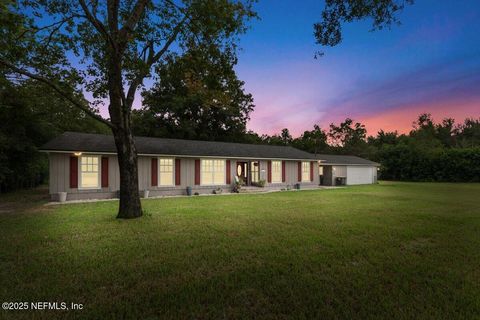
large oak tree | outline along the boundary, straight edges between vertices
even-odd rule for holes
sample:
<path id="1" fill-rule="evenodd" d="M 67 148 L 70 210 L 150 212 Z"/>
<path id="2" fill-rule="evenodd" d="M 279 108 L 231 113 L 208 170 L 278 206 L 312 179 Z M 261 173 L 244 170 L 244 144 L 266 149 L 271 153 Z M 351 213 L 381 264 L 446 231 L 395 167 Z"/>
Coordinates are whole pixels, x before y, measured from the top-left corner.
<path id="1" fill-rule="evenodd" d="M 151 77 L 153 68 L 174 52 L 178 53 L 193 45 L 207 44 L 234 51 L 237 37 L 246 30 L 246 21 L 256 15 L 252 10 L 252 0 L 157 0 L 110 0 L 106 1 L 90 0 L 71 1 L 67 0 L 25 0 L 0 3 L 1 24 L 0 41 L 0 70 L 3 74 L 16 75 L 18 80 L 29 78 L 46 84 L 71 104 L 83 112 L 108 126 L 112 131 L 117 149 L 120 172 L 120 202 L 118 218 L 134 218 L 142 215 L 138 186 L 137 152 L 131 130 L 131 113 L 137 92 L 143 88 L 145 79 Z M 108 105 L 110 119 L 104 119 L 95 111 L 103 104 Z"/>
<path id="2" fill-rule="evenodd" d="M 234 69 L 237 59 L 234 52 L 226 51 L 221 52 L 216 46 L 193 47 L 182 55 L 169 57 L 165 62 L 157 66 L 155 73 L 159 78 L 155 85 L 143 94 L 143 109 L 133 112 L 134 133 L 141 135 L 174 138 L 242 142 L 246 131 L 246 125 L 250 113 L 254 108 L 252 95 L 245 92 L 244 82 L 238 79 Z"/>

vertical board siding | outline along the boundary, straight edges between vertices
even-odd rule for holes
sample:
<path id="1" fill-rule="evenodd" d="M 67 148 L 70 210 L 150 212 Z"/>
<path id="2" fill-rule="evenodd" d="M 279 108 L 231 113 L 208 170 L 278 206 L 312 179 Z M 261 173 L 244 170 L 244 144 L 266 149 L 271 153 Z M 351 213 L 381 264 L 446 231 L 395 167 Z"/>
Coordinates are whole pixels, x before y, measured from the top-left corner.
<path id="1" fill-rule="evenodd" d="M 230 160 L 226 160 L 226 184 L 229 185 L 231 184 L 231 162 Z"/>
<path id="2" fill-rule="evenodd" d="M 138 178 L 139 190 L 145 190 L 149 189 L 152 185 L 151 184 L 151 177 L 152 173 L 151 166 L 151 158 L 147 157 L 139 157 L 137 161 L 138 163 Z M 157 185 L 158 183 L 158 169 L 157 172 Z M 158 167 L 158 159 L 157 161 L 157 169 Z"/>
<path id="3" fill-rule="evenodd" d="M 181 169 L 181 185 L 185 187 L 189 186 L 193 186 L 195 182 L 194 181 L 194 175 L 195 177 L 194 169 L 195 163 L 194 159 L 188 158 L 182 158 L 181 161 L 182 162 Z"/>
<path id="4" fill-rule="evenodd" d="M 67 192 L 71 191 L 69 183 L 69 172 L 70 168 L 69 161 L 70 154 L 61 154 L 57 157 L 59 165 L 57 169 L 60 175 L 57 179 L 58 179 L 58 184 L 59 190 L 57 191 L 62 192 L 67 191 Z M 76 188 L 72 190 L 74 191 L 79 190 Z M 78 177 L 77 180 L 78 182 Z"/>
<path id="5" fill-rule="evenodd" d="M 104 188 L 108 188 L 109 184 L 109 158 L 107 157 L 102 157 L 101 160 L 101 187 Z"/>
<path id="6" fill-rule="evenodd" d="M 297 168 L 296 161 L 286 161 L 286 181 L 284 181 L 288 184 L 295 184 L 297 181 Z"/>
<path id="7" fill-rule="evenodd" d="M 69 193 L 68 199 L 88 199 L 90 195 L 97 193 L 99 195 L 91 198 L 111 197 L 108 192 L 112 193 L 119 190 L 120 176 L 118 165 L 118 159 L 116 155 L 99 155 L 101 159 L 100 177 L 101 181 L 101 190 L 84 190 L 78 189 L 80 175 L 78 157 L 73 160 L 71 160 L 71 153 L 49 153 L 50 165 L 50 176 L 49 189 L 51 194 L 55 194 L 59 192 L 65 192 Z M 173 189 L 182 189 L 188 186 L 199 186 L 201 181 L 200 176 L 201 176 L 200 159 L 190 158 L 181 158 L 175 159 L 175 166 L 174 170 L 175 178 L 175 186 L 167 187 L 158 187 L 158 158 L 154 158 L 150 156 L 140 156 L 138 159 L 139 171 L 139 189 L 142 190 L 146 189 L 169 192 Z M 297 160 L 282 160 L 282 183 L 286 185 L 292 185 L 301 180 L 301 171 L 299 175 Z M 225 168 L 226 179 L 225 179 L 227 186 L 231 184 L 236 173 L 236 159 L 225 159 L 226 169 Z M 271 184 L 271 161 L 267 160 L 259 160 L 260 172 L 260 179 L 267 181 Z M 332 172 L 332 166 L 329 173 L 325 165 L 325 184 L 331 184 L 335 176 L 348 174 L 345 166 L 335 166 L 336 171 Z M 301 183 L 311 184 L 319 181 L 318 172 L 318 166 L 315 161 L 311 161 L 311 181 Z M 70 161 L 76 161 L 74 165 L 77 185 L 73 188 L 70 187 Z M 105 169 L 108 165 L 108 177 L 106 177 Z M 375 170 L 371 175 L 374 182 Z M 73 176 L 71 182 L 75 182 Z M 108 180 L 108 186 L 104 180 Z M 151 185 L 156 182 L 156 186 Z M 75 195 L 71 198 L 70 195 Z"/>
<path id="8" fill-rule="evenodd" d="M 179 159 L 175 159 L 175 185 L 181 185 L 181 160 Z"/>
<path id="9" fill-rule="evenodd" d="M 115 191 L 119 190 L 119 175 L 118 160 L 116 156 L 111 156 L 113 157 L 109 157 L 109 190 L 111 191 Z"/>
<path id="10" fill-rule="evenodd" d="M 78 158 L 75 156 L 70 156 L 70 176 L 69 174 L 70 180 L 70 188 L 74 189 L 77 188 L 78 188 Z"/>
<path id="11" fill-rule="evenodd" d="M 152 158 L 151 161 L 151 185 L 153 186 L 157 186 L 158 184 L 158 162 L 157 158 Z"/>
<path id="12" fill-rule="evenodd" d="M 195 185 L 200 185 L 200 159 L 195 159 Z"/>
<path id="13" fill-rule="evenodd" d="M 54 165 L 53 163 L 54 159 L 53 154 L 49 153 L 48 155 L 49 161 L 49 193 L 52 194 L 56 192 L 55 188 L 57 184 L 55 179 L 59 178 L 54 174 L 53 169 L 54 171 Z"/>
<path id="14" fill-rule="evenodd" d="M 312 160 L 310 163 L 310 181 L 314 181 L 314 163 Z"/>
<path id="15" fill-rule="evenodd" d="M 302 180 L 302 162 L 300 161 L 297 162 L 298 170 L 298 180 L 296 181 L 301 182 Z"/>
<path id="16" fill-rule="evenodd" d="M 267 163 L 267 182 L 270 183 L 272 182 L 272 163 L 270 159 Z"/>
<path id="17" fill-rule="evenodd" d="M 346 177 L 347 175 L 347 171 L 346 166 L 333 166 L 333 176 L 336 177 Z"/>

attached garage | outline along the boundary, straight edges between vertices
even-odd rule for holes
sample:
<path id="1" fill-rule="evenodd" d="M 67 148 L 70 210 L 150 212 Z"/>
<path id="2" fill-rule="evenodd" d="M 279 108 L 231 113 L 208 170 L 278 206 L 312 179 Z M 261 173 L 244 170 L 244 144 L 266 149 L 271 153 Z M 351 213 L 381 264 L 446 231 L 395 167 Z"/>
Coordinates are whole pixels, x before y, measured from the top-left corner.
<path id="1" fill-rule="evenodd" d="M 370 184 L 376 183 L 376 173 L 377 171 L 375 167 L 369 166 L 347 166 L 347 185 Z"/>
<path id="2" fill-rule="evenodd" d="M 329 186 L 340 185 L 351 185 L 372 184 L 377 183 L 377 173 L 379 164 L 369 160 L 354 156 L 330 155 L 321 154 L 316 156 L 319 160 L 319 164 L 320 184 Z"/>

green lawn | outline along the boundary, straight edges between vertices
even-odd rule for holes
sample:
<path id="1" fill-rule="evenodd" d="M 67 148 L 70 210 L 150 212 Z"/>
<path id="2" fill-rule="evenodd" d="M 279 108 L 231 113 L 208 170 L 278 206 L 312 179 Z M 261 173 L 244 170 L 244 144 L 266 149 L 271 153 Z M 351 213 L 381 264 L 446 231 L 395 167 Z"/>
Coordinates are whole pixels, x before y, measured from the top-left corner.
<path id="1" fill-rule="evenodd" d="M 125 221 L 115 220 L 117 201 L 43 207 L 36 198 L 36 206 L 21 206 L 18 212 L 0 213 L 0 301 L 60 301 L 84 303 L 82 311 L 0 311 L 0 317 L 12 318 L 27 317 L 58 318 L 71 317 L 106 318 L 264 318 L 268 319 L 297 318 L 370 318 L 425 319 L 480 318 L 480 184 L 384 183 L 379 185 L 327 190 L 278 192 L 265 194 L 153 199 L 142 201 L 147 214 L 141 219 Z M 24 192 L 17 201 L 29 202 Z"/>

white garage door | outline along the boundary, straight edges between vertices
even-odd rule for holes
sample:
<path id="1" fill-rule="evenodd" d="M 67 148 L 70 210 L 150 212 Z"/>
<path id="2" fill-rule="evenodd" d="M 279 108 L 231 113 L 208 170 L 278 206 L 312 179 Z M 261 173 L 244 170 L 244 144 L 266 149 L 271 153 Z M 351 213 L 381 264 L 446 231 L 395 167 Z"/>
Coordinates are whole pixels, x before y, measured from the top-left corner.
<path id="1" fill-rule="evenodd" d="M 366 184 L 370 184 L 374 183 L 374 167 L 360 166 L 347 166 L 347 184 L 349 185 Z"/>

